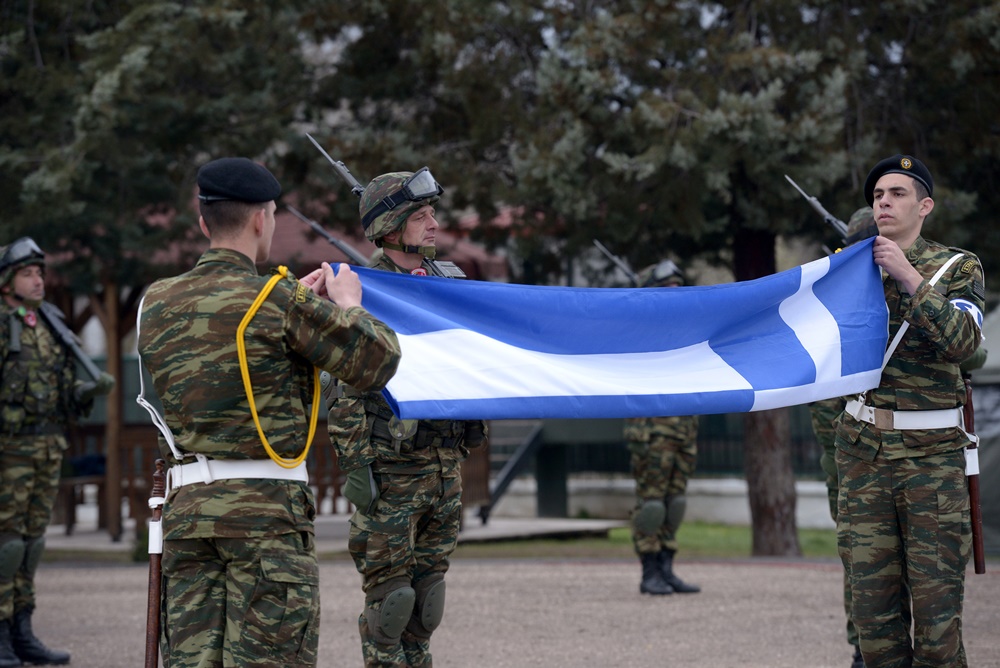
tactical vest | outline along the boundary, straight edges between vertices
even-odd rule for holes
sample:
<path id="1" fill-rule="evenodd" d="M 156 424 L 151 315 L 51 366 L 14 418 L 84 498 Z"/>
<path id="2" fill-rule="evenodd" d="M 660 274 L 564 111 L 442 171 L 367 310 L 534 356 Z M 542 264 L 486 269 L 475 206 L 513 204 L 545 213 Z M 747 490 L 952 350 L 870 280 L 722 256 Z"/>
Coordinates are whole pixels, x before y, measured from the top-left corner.
<path id="1" fill-rule="evenodd" d="M 465 433 L 465 421 L 435 420 L 401 421 L 395 418 L 387 403 L 378 396 L 368 393 L 363 399 L 370 439 L 376 449 L 385 448 L 393 450 L 397 455 L 410 453 L 428 448 L 459 448 L 463 445 Z"/>
<path id="2" fill-rule="evenodd" d="M 34 328 L 26 326 L 14 310 L 4 309 L 0 312 L 0 342 L 2 346 L 2 369 L 0 373 L 0 433 L 11 435 L 58 432 L 67 420 L 72 386 L 72 369 L 67 351 L 40 318 Z"/>

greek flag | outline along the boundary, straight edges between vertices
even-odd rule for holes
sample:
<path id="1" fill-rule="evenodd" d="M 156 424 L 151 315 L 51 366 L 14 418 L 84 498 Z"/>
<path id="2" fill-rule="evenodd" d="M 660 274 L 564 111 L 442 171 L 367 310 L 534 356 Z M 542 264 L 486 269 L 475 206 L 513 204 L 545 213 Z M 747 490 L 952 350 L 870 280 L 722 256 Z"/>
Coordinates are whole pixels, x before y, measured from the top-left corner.
<path id="1" fill-rule="evenodd" d="M 685 415 L 757 411 L 861 392 L 878 385 L 887 338 L 888 316 L 878 267 L 872 262 L 871 239 L 833 255 L 778 274 L 751 281 L 704 287 L 623 289 L 529 286 L 406 275 L 360 268 L 364 307 L 398 332 L 402 353 L 401 365 L 383 393 L 400 418 L 444 419 L 579 418 Z"/>

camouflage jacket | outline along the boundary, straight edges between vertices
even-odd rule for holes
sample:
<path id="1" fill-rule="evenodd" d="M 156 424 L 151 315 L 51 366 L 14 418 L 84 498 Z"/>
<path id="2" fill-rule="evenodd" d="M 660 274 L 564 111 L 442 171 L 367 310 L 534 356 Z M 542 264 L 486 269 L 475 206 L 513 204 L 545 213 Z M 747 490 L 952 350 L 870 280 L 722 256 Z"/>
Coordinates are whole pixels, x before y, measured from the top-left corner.
<path id="1" fill-rule="evenodd" d="M 83 404 L 75 399 L 74 390 L 78 383 L 75 374 L 75 361 L 66 347 L 39 314 L 34 328 L 25 323 L 15 308 L 0 299 L 0 434 L 15 434 L 22 428 L 49 423 L 63 428 L 70 420 L 86 413 L 92 405 L 92 401 Z M 12 335 L 17 335 L 18 341 L 12 341 Z"/>
<path id="2" fill-rule="evenodd" d="M 379 393 L 359 391 L 355 388 L 345 387 L 331 409 L 328 420 L 329 433 L 337 453 L 340 467 L 347 472 L 372 463 L 378 470 L 407 474 L 422 474 L 440 471 L 449 476 L 458 475 L 460 462 L 468 455 L 468 448 L 483 446 L 488 441 L 488 428 L 484 421 L 426 420 L 399 420 L 394 418 L 389 405 Z M 377 254 L 371 268 L 399 273 L 409 273 L 383 254 Z"/>
<path id="3" fill-rule="evenodd" d="M 891 356 L 882 374 L 879 386 L 867 393 L 866 403 L 877 408 L 906 411 L 949 409 L 965 405 L 965 389 L 959 365 L 972 356 L 982 342 L 982 334 L 973 314 L 955 306 L 967 302 L 984 311 L 983 273 L 977 256 L 961 249 L 951 248 L 918 237 L 905 256 L 924 278 L 913 296 L 901 290 L 898 282 L 886 276 L 884 280 L 884 291 L 890 316 L 889 337 L 890 342 L 905 320 L 911 324 Z M 874 460 L 880 446 L 889 459 L 929 455 L 965 448 L 970 442 L 959 428 L 924 430 L 880 430 L 845 414 L 838 425 L 837 434 L 838 448 L 866 460 Z M 963 254 L 932 287 L 928 280 L 957 253 Z"/>
<path id="4" fill-rule="evenodd" d="M 190 272 L 154 283 L 146 294 L 140 322 L 139 350 L 164 410 L 164 417 L 181 452 L 202 453 L 213 459 L 268 459 L 253 419 L 241 374 L 236 343 L 237 328 L 268 279 L 258 274 L 251 259 L 233 250 L 209 249 Z M 313 388 L 313 366 L 328 371 L 335 377 L 367 389 L 381 389 L 397 369 L 400 352 L 395 333 L 360 307 L 341 309 L 290 277 L 279 281 L 243 332 L 254 400 L 265 436 L 277 454 L 286 458 L 298 456 L 306 445 Z M 308 485 L 290 481 L 244 480 L 187 485 L 171 493 L 164 511 L 165 538 L 263 536 L 312 529 L 313 501 Z M 161 451 L 172 464 L 177 462 L 161 439 Z"/>
<path id="5" fill-rule="evenodd" d="M 630 444 L 634 443 L 639 444 L 648 443 L 656 437 L 687 443 L 696 440 L 699 423 L 699 416 L 672 416 L 665 417 L 630 418 L 625 421 L 624 438 Z"/>

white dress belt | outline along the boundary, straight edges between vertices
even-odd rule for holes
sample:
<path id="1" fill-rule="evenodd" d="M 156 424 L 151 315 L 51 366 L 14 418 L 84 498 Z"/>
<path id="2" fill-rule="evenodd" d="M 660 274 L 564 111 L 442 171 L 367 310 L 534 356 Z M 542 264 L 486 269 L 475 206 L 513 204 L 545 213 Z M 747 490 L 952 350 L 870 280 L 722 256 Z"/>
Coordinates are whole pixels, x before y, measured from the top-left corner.
<path id="1" fill-rule="evenodd" d="M 197 461 L 187 464 L 173 466 L 168 469 L 166 491 L 186 485 L 197 483 L 210 483 L 218 480 L 237 479 L 264 479 L 298 481 L 308 484 L 308 471 L 304 462 L 291 469 L 285 468 L 270 460 L 212 460 L 201 454 L 196 454 Z"/>
<path id="2" fill-rule="evenodd" d="M 913 411 L 894 411 L 887 409 L 879 409 L 866 405 L 855 399 L 847 402 L 845 412 L 857 419 L 873 425 L 877 428 L 884 430 L 919 430 L 953 428 L 961 428 L 964 432 L 964 412 L 962 407 L 939 410 Z"/>

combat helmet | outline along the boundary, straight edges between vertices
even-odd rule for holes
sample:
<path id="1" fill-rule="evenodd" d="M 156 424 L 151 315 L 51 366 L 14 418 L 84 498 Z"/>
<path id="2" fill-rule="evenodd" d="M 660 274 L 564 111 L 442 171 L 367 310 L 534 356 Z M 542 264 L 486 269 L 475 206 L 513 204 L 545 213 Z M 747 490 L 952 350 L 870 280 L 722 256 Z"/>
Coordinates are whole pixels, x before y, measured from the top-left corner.
<path id="1" fill-rule="evenodd" d="M 683 272 L 677 264 L 671 260 L 665 259 L 640 271 L 638 275 L 639 287 L 655 287 L 678 286 L 686 285 L 687 281 Z"/>
<path id="2" fill-rule="evenodd" d="M 31 237 L 21 237 L 5 247 L 0 247 L 0 287 L 5 286 L 10 282 L 17 271 L 25 266 L 36 265 L 45 268 L 45 254 Z"/>
<path id="3" fill-rule="evenodd" d="M 384 236 L 397 230 L 404 231 L 407 218 L 418 209 L 427 205 L 433 205 L 439 200 L 443 190 L 426 166 L 415 172 L 391 172 L 375 177 L 365 188 L 359 201 L 359 212 L 366 237 L 380 247 L 385 246 Z M 388 246 L 406 252 L 423 254 L 433 259 L 434 247 Z"/>
<path id="4" fill-rule="evenodd" d="M 874 215 L 871 207 L 862 207 L 855 211 L 849 219 L 847 229 L 847 236 L 850 237 L 857 234 L 869 226 L 874 224 Z"/>

